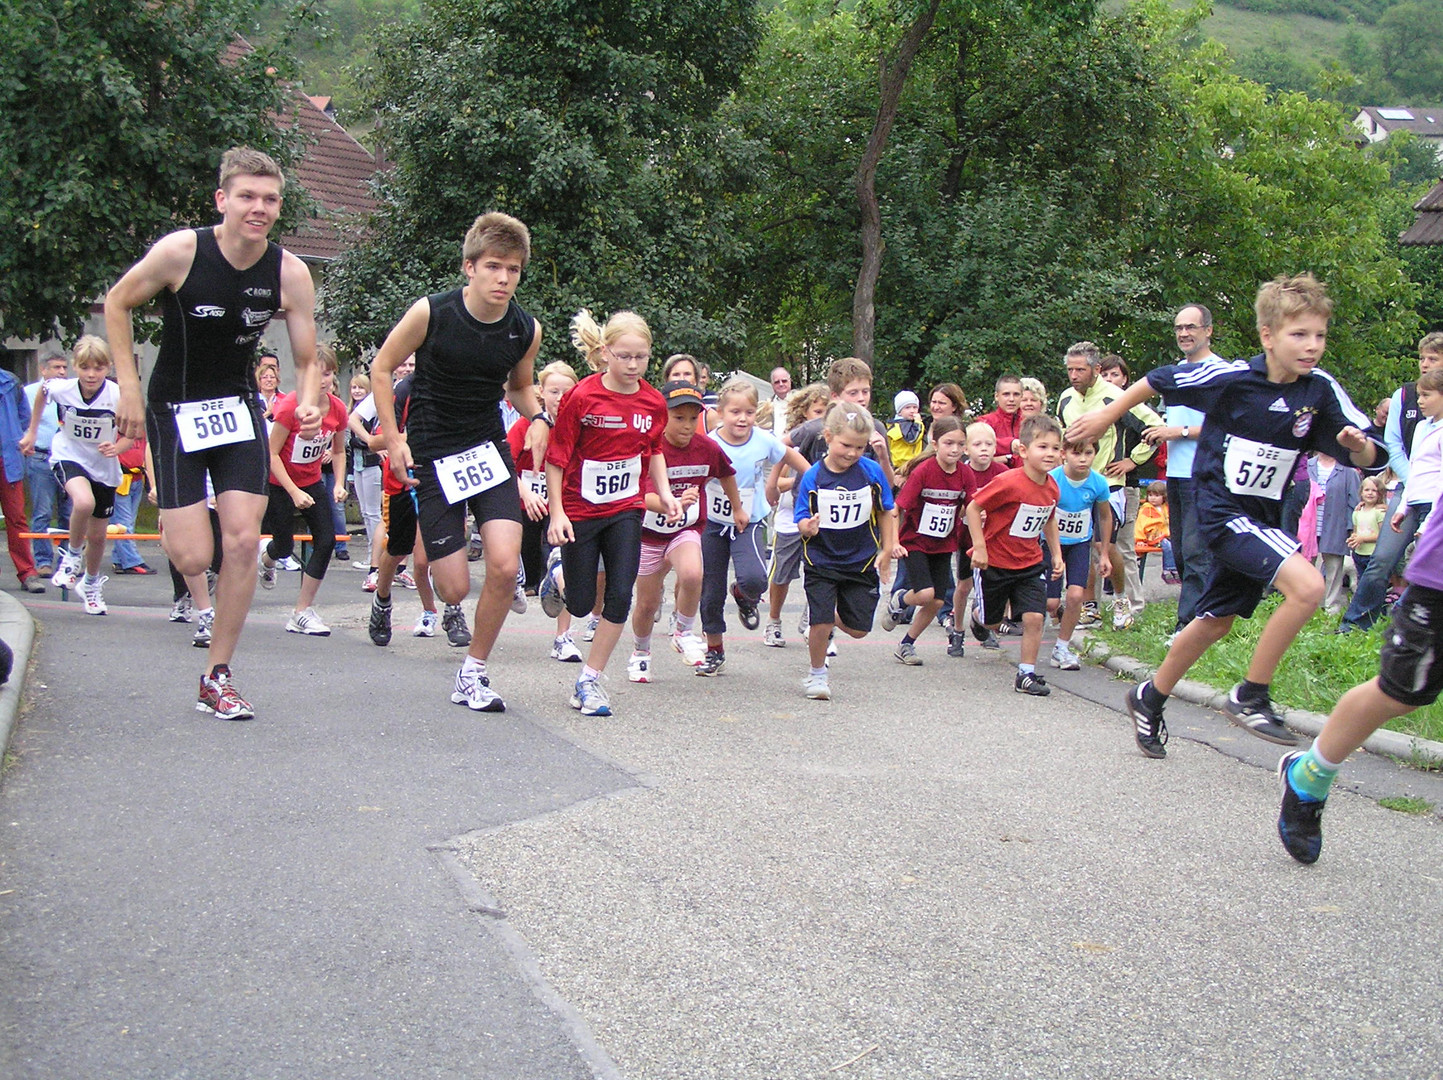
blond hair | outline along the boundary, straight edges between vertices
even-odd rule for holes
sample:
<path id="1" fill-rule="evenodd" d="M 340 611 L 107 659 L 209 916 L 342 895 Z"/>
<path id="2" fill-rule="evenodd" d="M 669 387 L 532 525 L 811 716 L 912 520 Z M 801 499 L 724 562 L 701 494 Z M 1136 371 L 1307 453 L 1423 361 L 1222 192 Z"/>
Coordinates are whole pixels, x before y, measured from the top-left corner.
<path id="1" fill-rule="evenodd" d="M 733 396 L 742 396 L 748 399 L 750 403 L 754 408 L 758 406 L 759 398 L 756 388 L 749 382 L 742 378 L 735 378 L 724 384 L 718 392 L 717 407 L 720 408 L 724 405 L 727 398 Z"/>
<path id="2" fill-rule="evenodd" d="M 362 373 L 358 373 L 349 380 L 349 387 L 354 388 L 358 385 L 368 392 L 371 390 L 371 381 L 369 375 Z"/>
<path id="3" fill-rule="evenodd" d="M 786 425 L 788 430 L 794 429 L 806 421 L 807 415 L 818 402 L 826 403 L 829 397 L 829 389 L 826 384 L 812 383 L 792 392 L 786 400 Z"/>
<path id="4" fill-rule="evenodd" d="M 322 373 L 329 373 L 334 374 L 338 373 L 339 365 L 336 354 L 332 346 L 324 343 L 316 343 L 316 355 L 318 364 Z"/>
<path id="5" fill-rule="evenodd" d="M 223 154 L 218 175 L 218 185 L 221 190 L 228 192 L 232 181 L 238 176 L 246 175 L 266 177 L 272 177 L 279 181 L 280 190 L 283 194 L 286 182 L 284 174 L 273 158 L 262 152 L 249 147 L 233 147 Z"/>
<path id="6" fill-rule="evenodd" d="M 598 325 L 589 310 L 582 308 L 572 320 L 571 340 L 593 371 L 603 370 L 605 365 L 600 356 L 601 350 L 626 334 L 635 334 L 644 338 L 650 348 L 653 338 L 649 327 L 641 316 L 631 311 L 619 311 L 610 316 L 604 325 Z"/>
<path id="7" fill-rule="evenodd" d="M 969 442 L 976 436 L 980 434 L 985 434 L 990 435 L 995 447 L 996 441 L 996 431 L 990 425 L 983 421 L 976 421 L 967 425 L 965 429 L 965 437 Z"/>
<path id="8" fill-rule="evenodd" d="M 537 385 L 543 388 L 547 378 L 554 376 L 564 377 L 574 384 L 580 380 L 572 366 L 563 361 L 553 361 L 545 366 L 537 375 Z"/>
<path id="9" fill-rule="evenodd" d="M 825 416 L 822 429 L 828 437 L 848 432 L 867 435 L 869 439 L 875 428 L 873 418 L 864 407 L 846 402 L 839 401 L 832 404 Z"/>
<path id="10" fill-rule="evenodd" d="M 519 256 L 522 268 L 528 266 L 530 255 L 530 235 L 528 227 L 518 219 L 504 213 L 493 211 L 478 216 L 466 233 L 463 243 L 463 263 L 479 259 L 488 251 L 500 256 Z"/>
<path id="11" fill-rule="evenodd" d="M 106 367 L 111 367 L 113 363 L 110 348 L 105 340 L 95 335 L 84 335 L 77 342 L 73 352 L 73 361 L 77 369 L 84 363 L 88 363 Z"/>
<path id="12" fill-rule="evenodd" d="M 1326 291 L 1326 287 L 1308 272 L 1290 277 L 1282 275 L 1261 286 L 1255 299 L 1256 329 L 1276 330 L 1289 320 L 1305 314 L 1318 315 L 1326 320 L 1331 318 L 1334 306 Z"/>
<path id="13" fill-rule="evenodd" d="M 1043 383 L 1034 377 L 1024 377 L 1019 380 L 1022 392 L 1032 394 L 1040 400 L 1044 412 L 1048 406 L 1048 393 Z"/>

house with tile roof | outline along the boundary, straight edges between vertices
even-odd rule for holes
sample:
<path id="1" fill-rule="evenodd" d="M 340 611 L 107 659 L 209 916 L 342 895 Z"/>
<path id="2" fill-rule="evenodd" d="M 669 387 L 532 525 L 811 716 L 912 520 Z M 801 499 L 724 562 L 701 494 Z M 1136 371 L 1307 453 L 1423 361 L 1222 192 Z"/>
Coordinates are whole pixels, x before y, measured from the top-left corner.
<path id="1" fill-rule="evenodd" d="M 1402 246 L 1420 246 L 1443 245 L 1443 181 L 1439 181 L 1413 208 L 1418 213 L 1414 224 L 1402 234 L 1399 241 Z"/>
<path id="2" fill-rule="evenodd" d="M 1431 145 L 1439 159 L 1443 162 L 1443 107 L 1365 107 L 1354 119 L 1354 124 L 1361 130 L 1367 142 L 1381 142 L 1395 131 L 1408 131 L 1421 141 Z"/>

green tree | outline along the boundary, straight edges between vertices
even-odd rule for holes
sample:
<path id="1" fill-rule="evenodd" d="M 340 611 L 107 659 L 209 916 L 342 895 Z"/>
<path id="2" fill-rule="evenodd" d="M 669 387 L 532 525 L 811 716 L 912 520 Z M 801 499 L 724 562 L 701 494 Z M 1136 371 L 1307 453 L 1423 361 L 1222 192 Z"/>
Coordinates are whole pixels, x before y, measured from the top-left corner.
<path id="1" fill-rule="evenodd" d="M 1382 74 L 1403 99 L 1402 104 L 1426 104 L 1443 96 L 1443 0 L 1410 0 L 1390 8 L 1378 21 L 1377 49 Z"/>
<path id="2" fill-rule="evenodd" d="M 0 315 L 7 335 L 32 336 L 77 332 L 93 299 L 161 233 L 180 226 L 213 220 L 216 169 L 223 150 L 244 143 L 270 151 L 285 165 L 298 149 L 298 134 L 278 128 L 275 118 L 288 100 L 282 80 L 292 69 L 282 50 L 250 51 L 236 37 L 251 26 L 259 0 L 192 0 L 188 3 L 137 4 L 126 0 L 16 0 L 5 5 L 0 25 Z M 288 204 L 304 203 L 299 188 L 290 188 Z"/>
<path id="3" fill-rule="evenodd" d="M 369 95 L 378 115 L 377 136 L 395 166 L 381 185 L 383 204 L 366 237 L 334 267 L 323 290 L 322 310 L 344 339 L 356 347 L 378 343 L 412 299 L 459 282 L 459 241 L 476 214 L 494 208 L 522 218 L 532 229 L 534 258 L 519 295 L 549 328 L 543 347 L 548 358 L 574 358 L 563 327 L 579 306 L 593 306 L 602 314 L 627 306 L 644 314 L 658 334 L 658 348 L 740 349 L 744 334 L 741 312 L 712 286 L 722 263 L 741 263 L 731 191 L 742 186 L 749 151 L 712 118 L 754 52 L 759 33 L 752 0 L 694 3 L 550 0 L 429 0 L 422 21 L 390 31 L 378 53 Z"/>

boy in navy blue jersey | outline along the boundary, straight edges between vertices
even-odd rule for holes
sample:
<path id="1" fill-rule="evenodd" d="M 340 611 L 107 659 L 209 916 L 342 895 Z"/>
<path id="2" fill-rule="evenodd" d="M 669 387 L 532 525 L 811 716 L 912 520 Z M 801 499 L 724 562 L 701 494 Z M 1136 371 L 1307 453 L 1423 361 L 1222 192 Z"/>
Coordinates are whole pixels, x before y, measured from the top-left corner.
<path id="1" fill-rule="evenodd" d="M 1206 415 L 1194 464 L 1199 530 L 1214 559 L 1194 621 L 1179 633 L 1154 678 L 1135 687 L 1126 699 L 1140 749 L 1147 757 L 1165 758 L 1164 703 L 1175 684 L 1210 646 L 1228 633 L 1236 616 L 1250 617 L 1269 584 L 1284 596 L 1259 638 L 1245 680 L 1230 691 L 1225 710 L 1231 722 L 1281 746 L 1298 742 L 1270 704 L 1269 685 L 1283 654 L 1322 601 L 1323 581 L 1317 570 L 1299 552 L 1298 540 L 1280 527 L 1284 500 L 1298 456 L 1317 449 L 1365 470 L 1382 465 L 1388 457 L 1381 438 L 1332 377 L 1316 367 L 1325 347 L 1332 304 L 1320 282 L 1305 274 L 1275 279 L 1260 288 L 1255 305 L 1263 354 L 1246 361 L 1213 361 L 1157 368 L 1108 406 L 1073 423 L 1068 438 L 1092 438 L 1128 408 L 1161 391 L 1172 402 L 1202 409 Z"/>
<path id="2" fill-rule="evenodd" d="M 891 560 L 902 555 L 897 542 L 897 525 L 891 488 L 879 463 L 863 456 L 874 428 L 870 414 L 860 406 L 839 401 L 830 407 L 822 426 L 828 449 L 826 455 L 803 475 L 796 488 L 794 517 L 803 539 L 804 580 L 810 616 L 809 642 L 810 670 L 803 689 L 809 699 L 830 700 L 826 658 L 828 641 L 835 625 L 856 639 L 870 632 L 880 593 L 879 580 L 891 580 Z"/>

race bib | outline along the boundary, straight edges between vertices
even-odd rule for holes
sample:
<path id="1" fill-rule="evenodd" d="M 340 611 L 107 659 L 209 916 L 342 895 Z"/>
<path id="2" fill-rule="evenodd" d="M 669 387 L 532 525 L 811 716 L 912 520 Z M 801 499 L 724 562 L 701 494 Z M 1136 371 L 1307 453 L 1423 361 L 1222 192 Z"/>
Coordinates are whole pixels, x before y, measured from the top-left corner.
<path id="1" fill-rule="evenodd" d="M 957 515 L 957 503 L 940 504 L 928 502 L 924 504 L 917 529 L 920 535 L 938 538 L 949 537 L 954 531 Z"/>
<path id="2" fill-rule="evenodd" d="M 582 463 L 581 486 L 581 496 L 588 502 L 598 505 L 608 504 L 636 497 L 639 493 L 641 466 L 640 454 L 627 459 L 616 461 L 599 461 L 584 459 Z"/>
<path id="3" fill-rule="evenodd" d="M 1056 512 L 1059 538 L 1062 543 L 1077 542 L 1087 539 L 1090 535 L 1090 523 L 1092 511 L 1088 509 L 1073 511 L 1064 511 L 1059 508 Z"/>
<path id="4" fill-rule="evenodd" d="M 1054 506 L 1043 506 L 1023 503 L 1019 505 L 1009 531 L 1010 535 L 1020 538 L 1034 538 L 1040 536 L 1047 521 L 1053 512 Z"/>
<path id="5" fill-rule="evenodd" d="M 725 494 L 719 480 L 713 479 L 707 483 L 705 491 L 707 499 L 707 515 L 709 521 L 725 524 L 735 524 L 735 519 L 732 504 Z M 739 495 L 744 507 L 751 508 L 754 488 L 740 488 Z"/>
<path id="6" fill-rule="evenodd" d="M 188 454 L 224 445 L 246 441 L 255 438 L 255 430 L 251 413 L 244 400 L 237 397 L 180 403 L 173 407 L 183 450 Z"/>
<path id="7" fill-rule="evenodd" d="M 545 472 L 530 470 L 523 470 L 520 474 L 522 485 L 543 500 L 547 499 L 547 484 Z"/>
<path id="8" fill-rule="evenodd" d="M 322 432 L 313 439 L 305 440 L 298 437 L 294 440 L 291 456 L 291 463 L 301 465 L 307 465 L 320 461 L 332 439 L 330 434 Z"/>
<path id="9" fill-rule="evenodd" d="M 669 524 L 663 512 L 647 511 L 643 521 L 644 528 L 653 532 L 665 534 L 674 534 L 699 523 L 701 503 L 697 501 L 685 506 L 682 517 L 674 524 Z"/>
<path id="10" fill-rule="evenodd" d="M 510 474 L 493 442 L 488 441 L 473 448 L 438 459 L 433 463 L 439 483 L 449 504 L 455 504 L 506 481 Z"/>
<path id="11" fill-rule="evenodd" d="M 1231 434 L 1227 439 L 1224 468 L 1227 488 L 1232 494 L 1280 500 L 1293 471 L 1299 451 L 1280 448 L 1270 444 L 1254 442 Z"/>
<path id="12" fill-rule="evenodd" d="M 869 521 L 871 517 L 873 505 L 872 488 L 868 487 L 854 490 L 832 488 L 816 489 L 819 526 L 824 529 L 842 530 L 854 528 Z"/>
<path id="13" fill-rule="evenodd" d="M 67 413 L 63 425 L 69 436 L 79 441 L 96 444 L 115 441 L 115 425 L 113 416 L 81 416 L 72 411 Z"/>

